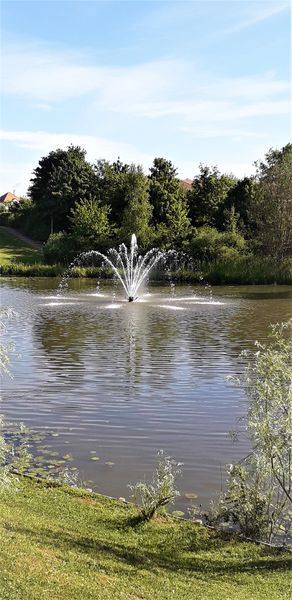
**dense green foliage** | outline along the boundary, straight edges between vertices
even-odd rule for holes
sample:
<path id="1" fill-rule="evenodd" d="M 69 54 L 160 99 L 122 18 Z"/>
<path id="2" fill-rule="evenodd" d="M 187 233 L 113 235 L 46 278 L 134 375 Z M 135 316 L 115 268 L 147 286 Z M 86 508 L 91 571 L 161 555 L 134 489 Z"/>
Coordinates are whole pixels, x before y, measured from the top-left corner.
<path id="1" fill-rule="evenodd" d="M 137 168 L 132 165 L 129 170 L 125 179 L 124 200 L 124 209 L 122 214 L 121 227 L 119 234 L 122 240 L 128 240 L 133 232 L 135 232 L 142 247 L 146 247 L 150 245 L 152 240 L 152 234 L 150 224 L 152 213 L 152 207 L 149 201 L 149 195 L 148 191 L 149 187 L 148 180 L 144 175 L 142 169 Z"/>
<path id="2" fill-rule="evenodd" d="M 46 600 L 50 598 L 61 600 L 79 600 L 83 599 L 108 600 L 142 599 L 147 600 L 190 600 L 194 597 L 198 600 L 226 600 L 232 598 L 239 600 L 285 600 L 290 596 L 289 554 L 275 549 L 234 540 L 191 522 L 181 521 L 168 517 L 137 524 L 139 513 L 135 507 L 80 490 L 24 479 L 18 494 L 11 501 L 11 497 L 1 497 L 0 530 L 0 600 Z"/>
<path id="3" fill-rule="evenodd" d="M 253 217 L 256 224 L 256 233 L 255 240 L 261 253 L 267 255 L 272 255 L 280 260 L 287 256 L 292 254 L 292 144 L 287 144 L 282 151 L 274 150 L 270 150 L 266 157 L 266 163 L 257 163 L 257 175 L 258 187 L 255 200 L 252 206 Z"/>
<path id="4" fill-rule="evenodd" d="M 199 227 L 204 225 L 215 226 L 222 228 L 223 224 L 222 212 L 227 200 L 228 194 L 235 186 L 237 181 L 235 177 L 231 175 L 223 175 L 218 171 L 217 167 L 209 167 L 201 164 L 199 168 L 200 172 L 193 180 L 192 188 L 188 194 L 188 199 L 191 217 L 194 224 Z"/>
<path id="5" fill-rule="evenodd" d="M 67 150 L 58 150 L 50 152 L 48 156 L 42 158 L 34 171 L 34 176 L 31 181 L 29 189 L 29 196 L 32 202 L 35 214 L 34 227 L 35 232 L 35 221 L 39 220 L 42 224 L 40 239 L 46 239 L 53 227 L 55 231 L 67 230 L 68 226 L 68 218 L 70 211 L 79 200 L 87 197 L 94 191 L 95 181 L 92 167 L 85 159 L 86 152 L 79 147 L 70 146 Z"/>
<path id="6" fill-rule="evenodd" d="M 195 267 L 207 262 L 238 261 L 241 257 L 264 256 L 281 261 L 291 255 L 292 249 L 292 145 L 288 144 L 280 150 L 269 150 L 263 162 L 257 162 L 257 171 L 255 176 L 237 179 L 232 175 L 221 174 L 216 166 L 200 165 L 199 172 L 194 178 L 190 189 L 186 189 L 178 177 L 175 166 L 170 161 L 160 157 L 154 159 L 149 175 L 145 175 L 140 166 L 125 164 L 119 159 L 112 163 L 100 159 L 94 166 L 86 160 L 86 152 L 78 147 L 71 146 L 66 150 L 54 150 L 41 159 L 34 173 L 29 190 L 29 198 L 0 212 L 0 223 L 10 225 L 28 233 L 34 238 L 46 241 L 44 252 L 46 261 L 52 263 L 61 262 L 65 265 L 78 252 L 94 249 L 103 251 L 126 240 L 134 231 L 143 250 L 155 245 L 163 249 L 173 248 L 184 251 L 195 260 Z"/>

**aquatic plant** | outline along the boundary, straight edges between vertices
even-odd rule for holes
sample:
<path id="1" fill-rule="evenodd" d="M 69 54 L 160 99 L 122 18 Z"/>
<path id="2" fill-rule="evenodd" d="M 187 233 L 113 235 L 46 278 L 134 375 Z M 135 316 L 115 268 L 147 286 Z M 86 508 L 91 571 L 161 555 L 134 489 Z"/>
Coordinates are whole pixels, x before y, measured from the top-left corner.
<path id="1" fill-rule="evenodd" d="M 173 502 L 175 498 L 179 496 L 180 492 L 175 487 L 175 482 L 177 477 L 181 472 L 182 463 L 178 463 L 170 457 L 165 455 L 162 449 L 157 453 L 157 466 L 152 476 L 150 483 L 140 481 L 133 485 L 128 485 L 133 493 L 133 497 L 141 506 L 142 517 L 146 520 L 150 520 L 158 510 Z"/>

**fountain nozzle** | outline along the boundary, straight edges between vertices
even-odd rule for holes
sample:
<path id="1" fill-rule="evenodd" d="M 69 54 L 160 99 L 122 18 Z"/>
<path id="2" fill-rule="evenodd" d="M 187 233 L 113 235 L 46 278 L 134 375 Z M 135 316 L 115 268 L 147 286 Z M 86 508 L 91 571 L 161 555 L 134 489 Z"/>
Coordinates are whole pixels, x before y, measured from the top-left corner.
<path id="1" fill-rule="evenodd" d="M 134 301 L 134 297 L 133 296 L 129 296 L 128 299 L 129 302 L 133 302 Z"/>

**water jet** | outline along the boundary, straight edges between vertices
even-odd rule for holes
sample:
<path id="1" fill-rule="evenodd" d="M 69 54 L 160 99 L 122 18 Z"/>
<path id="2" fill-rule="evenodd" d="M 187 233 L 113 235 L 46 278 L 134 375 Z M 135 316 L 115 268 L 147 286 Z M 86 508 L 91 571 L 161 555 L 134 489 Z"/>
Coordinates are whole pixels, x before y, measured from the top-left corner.
<path id="1" fill-rule="evenodd" d="M 147 278 L 150 272 L 158 262 L 168 254 L 156 248 L 152 248 L 143 256 L 139 254 L 136 234 L 131 235 L 130 249 L 124 243 L 120 245 L 118 249 L 112 248 L 105 254 L 95 250 L 84 252 L 75 258 L 65 273 L 59 286 L 60 289 L 66 286 L 66 282 L 71 275 L 74 268 L 86 264 L 90 259 L 101 258 L 104 265 L 109 265 L 117 278 L 121 283 L 126 296 L 129 302 L 137 300 L 139 290 Z"/>

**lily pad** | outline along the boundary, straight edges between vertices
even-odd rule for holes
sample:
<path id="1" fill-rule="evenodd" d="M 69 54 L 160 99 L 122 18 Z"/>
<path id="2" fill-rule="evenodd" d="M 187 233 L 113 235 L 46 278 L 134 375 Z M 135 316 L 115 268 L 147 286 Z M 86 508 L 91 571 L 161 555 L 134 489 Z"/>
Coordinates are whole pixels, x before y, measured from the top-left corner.
<path id="1" fill-rule="evenodd" d="M 73 460 L 73 459 L 72 455 L 68 453 L 68 454 L 63 455 L 62 458 L 65 460 L 69 461 Z"/>

